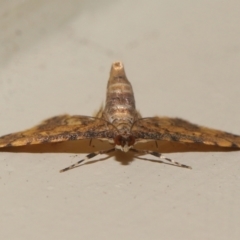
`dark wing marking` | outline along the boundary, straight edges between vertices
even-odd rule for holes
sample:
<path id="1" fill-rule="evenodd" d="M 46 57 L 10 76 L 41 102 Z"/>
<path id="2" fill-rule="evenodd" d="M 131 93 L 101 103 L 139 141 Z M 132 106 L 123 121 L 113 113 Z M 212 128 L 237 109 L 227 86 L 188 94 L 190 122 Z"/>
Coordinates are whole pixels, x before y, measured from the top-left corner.
<path id="1" fill-rule="evenodd" d="M 240 148 L 240 136 L 225 132 L 196 125 L 184 120 L 176 118 L 160 117 L 154 117 L 150 118 L 143 118 L 136 121 L 133 125 L 132 130 L 132 134 L 136 139 L 136 141 L 147 140 L 163 140 L 180 142 L 189 143 L 200 143 L 208 145 L 216 145 L 221 147 L 225 147 Z"/>
<path id="2" fill-rule="evenodd" d="M 10 134 L 0 137 L 0 148 L 14 146 L 21 146 L 28 145 L 45 143 L 50 142 L 59 142 L 71 140 L 86 139 L 96 138 L 105 140 L 110 139 L 114 137 L 114 133 L 116 133 L 116 129 L 110 124 L 103 119 L 85 116 L 77 116 L 61 115 L 48 119 L 44 121 L 39 125 L 25 131 Z"/>

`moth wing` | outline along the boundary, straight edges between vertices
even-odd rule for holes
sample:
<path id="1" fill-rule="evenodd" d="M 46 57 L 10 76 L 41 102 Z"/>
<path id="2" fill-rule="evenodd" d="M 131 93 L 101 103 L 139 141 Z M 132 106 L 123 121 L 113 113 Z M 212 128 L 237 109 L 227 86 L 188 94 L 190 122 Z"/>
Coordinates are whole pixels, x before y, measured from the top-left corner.
<path id="1" fill-rule="evenodd" d="M 53 117 L 44 121 L 39 125 L 27 130 L 15 133 L 10 134 L 0 137 L 0 148 L 14 146 L 20 146 L 53 142 L 61 142 L 71 140 L 87 139 L 96 138 L 104 140 L 112 139 L 115 130 L 114 127 L 103 119 L 85 116 L 79 116 L 61 115 L 59 116 Z"/>
<path id="2" fill-rule="evenodd" d="M 150 118 L 144 118 L 137 120 L 134 124 L 132 128 L 132 133 L 136 140 L 136 142 L 147 140 L 163 140 L 180 142 L 187 143 L 201 143 L 207 145 L 214 145 L 222 147 L 240 148 L 240 136 L 236 135 L 226 132 L 196 125 L 184 120 L 178 118 L 158 117 L 154 117 Z"/>

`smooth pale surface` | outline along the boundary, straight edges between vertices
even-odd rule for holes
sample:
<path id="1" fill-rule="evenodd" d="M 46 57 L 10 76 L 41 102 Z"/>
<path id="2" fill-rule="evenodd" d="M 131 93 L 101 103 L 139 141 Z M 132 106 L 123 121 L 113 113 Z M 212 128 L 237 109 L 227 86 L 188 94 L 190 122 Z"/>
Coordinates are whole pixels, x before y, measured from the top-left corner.
<path id="1" fill-rule="evenodd" d="M 240 60 L 239 1 L 108 1 L 15 1 L 1 1 L 0 16 L 0 110 L 0 135 L 25 129 L 33 126 L 46 118 L 63 113 L 91 115 L 105 99 L 105 91 L 111 63 L 117 59 L 124 62 L 127 75 L 133 86 L 137 105 L 143 116 L 165 115 L 173 117 L 177 116 L 202 125 L 240 134 L 240 113 L 239 109 L 240 95 Z M 120 153 L 105 160 L 88 164 L 60 175 L 59 170 L 81 159 L 89 151 L 96 149 L 80 142 L 35 147 L 27 152 L 0 152 L 0 227 L 0 239 L 16 239 L 105 239 L 143 239 L 240 239 L 240 210 L 239 206 L 240 192 L 240 152 L 205 152 L 170 153 L 166 156 L 185 164 L 192 166 L 194 170 L 189 170 L 137 159 L 132 156 Z M 149 159 L 156 159 L 151 156 L 145 156 Z M 98 156 L 95 160 L 106 156 Z"/>

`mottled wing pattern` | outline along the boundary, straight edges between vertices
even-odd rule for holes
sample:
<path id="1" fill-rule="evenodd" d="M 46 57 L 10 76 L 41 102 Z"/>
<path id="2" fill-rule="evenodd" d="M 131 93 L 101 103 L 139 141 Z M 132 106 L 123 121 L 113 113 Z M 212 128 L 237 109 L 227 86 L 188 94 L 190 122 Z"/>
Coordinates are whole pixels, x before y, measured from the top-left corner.
<path id="1" fill-rule="evenodd" d="M 143 118 L 136 121 L 133 126 L 131 131 L 133 135 L 136 139 L 136 142 L 140 142 L 142 140 L 163 140 L 180 142 L 187 143 L 200 143 L 208 145 L 214 145 L 222 147 L 240 148 L 240 136 L 234 135 L 230 133 L 225 132 L 200 126 L 196 125 L 184 120 L 178 118 L 158 117 L 153 117 L 151 118 Z"/>
<path id="2" fill-rule="evenodd" d="M 71 140 L 86 139 L 96 138 L 106 140 L 114 137 L 114 133 L 116 130 L 113 125 L 110 124 L 103 119 L 85 116 L 79 116 L 61 115 L 46 120 L 39 125 L 30 129 L 20 132 L 10 134 L 0 137 L 0 148 L 6 147 L 17 146 L 21 146 L 28 145 L 45 143 L 50 142 L 59 142 Z"/>

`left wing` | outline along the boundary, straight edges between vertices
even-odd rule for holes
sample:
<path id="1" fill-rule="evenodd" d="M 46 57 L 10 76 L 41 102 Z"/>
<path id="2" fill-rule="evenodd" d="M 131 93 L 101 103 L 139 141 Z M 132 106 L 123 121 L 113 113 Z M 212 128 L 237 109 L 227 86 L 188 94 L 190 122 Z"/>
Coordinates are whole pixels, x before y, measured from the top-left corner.
<path id="1" fill-rule="evenodd" d="M 184 120 L 178 118 L 158 117 L 154 117 L 150 118 L 143 118 L 138 120 L 134 123 L 131 131 L 137 142 L 148 140 L 163 140 L 180 142 L 187 143 L 201 143 L 207 145 L 216 145 L 221 147 L 225 147 L 240 148 L 240 136 L 225 132 L 196 125 Z"/>
<path id="2" fill-rule="evenodd" d="M 25 131 L 10 134 L 0 137 L 0 148 L 7 147 L 16 146 L 20 146 L 53 142 L 59 142 L 71 140 L 87 139 L 96 138 L 106 140 L 113 138 L 116 131 L 113 125 L 107 122 L 103 119 L 85 116 L 79 116 L 61 115 L 46 120 L 39 125 Z"/>

